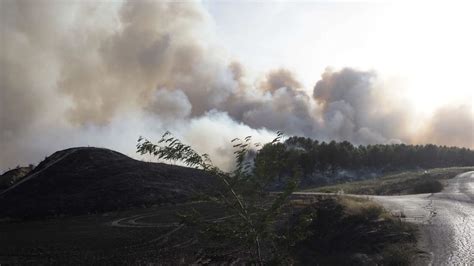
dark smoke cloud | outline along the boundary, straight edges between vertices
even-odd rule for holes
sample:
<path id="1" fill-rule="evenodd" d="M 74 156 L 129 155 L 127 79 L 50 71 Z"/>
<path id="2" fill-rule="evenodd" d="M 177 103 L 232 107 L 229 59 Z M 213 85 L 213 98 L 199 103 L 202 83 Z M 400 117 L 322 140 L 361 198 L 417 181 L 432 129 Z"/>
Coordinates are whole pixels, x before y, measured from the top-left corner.
<path id="1" fill-rule="evenodd" d="M 274 69 L 256 81 L 249 79 L 243 63 L 229 60 L 224 51 L 215 44 L 211 18 L 199 3 L 158 1 L 135 1 L 98 3 L 74 1 L 61 1 L 5 0 L 0 2 L 0 32 L 2 40 L 0 54 L 0 169 L 4 170 L 17 164 L 35 162 L 57 149 L 80 145 L 105 146 L 133 155 L 135 140 L 139 135 L 157 139 L 166 130 L 170 130 L 187 142 L 196 146 L 200 151 L 215 155 L 218 164 L 229 167 L 232 150 L 225 147 L 232 138 L 252 135 L 260 142 L 272 139 L 276 130 L 281 130 L 290 135 L 296 134 L 324 140 L 348 140 L 358 144 L 422 141 L 473 146 L 472 137 L 472 115 L 467 108 L 452 110 L 440 110 L 427 124 L 422 134 L 414 134 L 407 129 L 411 122 L 410 106 L 390 93 L 390 85 L 381 83 L 376 73 L 347 68 L 339 71 L 327 70 L 315 86 L 313 95 L 308 95 L 293 73 L 285 69 Z"/>
<path id="2" fill-rule="evenodd" d="M 156 99 L 155 91 L 163 89 L 183 91 L 192 104 L 191 114 L 200 115 L 224 101 L 237 86 L 233 81 L 231 72 L 218 57 L 214 55 L 207 43 L 201 43 L 199 33 L 205 33 L 206 19 L 204 13 L 196 3 L 176 3 L 149 1 L 130 2 L 124 4 L 118 11 L 119 27 L 108 34 L 93 34 L 86 30 L 86 34 L 93 37 L 78 46 L 82 50 L 89 51 L 90 56 L 85 56 L 72 51 L 67 54 L 66 62 L 61 69 L 60 91 L 72 98 L 74 105 L 70 113 L 71 119 L 80 124 L 87 122 L 106 122 L 121 109 L 152 104 L 150 100 Z"/>
<path id="3" fill-rule="evenodd" d="M 246 84 L 244 80 L 244 71 L 242 66 L 234 64 L 230 66 L 234 75 L 234 79 L 239 85 L 240 89 L 229 97 L 225 103 L 217 109 L 226 112 L 233 118 L 248 125 L 253 128 L 266 128 L 274 131 L 278 130 L 282 130 L 289 134 L 305 135 L 309 136 L 314 134 L 318 125 L 316 118 L 316 114 L 313 109 L 313 101 L 304 91 L 300 90 L 301 85 L 290 71 L 283 69 L 271 71 L 266 75 L 263 81 L 256 84 Z"/>
<path id="4" fill-rule="evenodd" d="M 349 68 L 346 68 L 339 71 L 333 71 L 328 69 L 321 75 L 321 80 L 316 83 L 313 92 L 313 97 L 322 106 L 322 115 L 324 123 L 324 130 L 328 136 L 337 139 L 350 141 L 363 144 L 386 143 L 406 141 L 407 127 L 411 109 L 408 103 L 405 103 L 398 99 L 396 105 L 390 104 L 388 88 L 382 84 L 378 83 L 376 72 L 361 71 Z"/>

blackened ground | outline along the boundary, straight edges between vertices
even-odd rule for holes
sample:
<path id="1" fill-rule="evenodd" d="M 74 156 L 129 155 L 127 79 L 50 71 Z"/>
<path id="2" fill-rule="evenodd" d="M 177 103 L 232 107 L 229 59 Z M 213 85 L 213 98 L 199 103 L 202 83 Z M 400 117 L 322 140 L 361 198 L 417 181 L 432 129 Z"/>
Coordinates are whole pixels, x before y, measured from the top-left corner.
<path id="1" fill-rule="evenodd" d="M 214 190 L 217 183 L 216 179 L 199 170 L 166 164 L 137 161 L 117 152 L 108 149 L 84 147 L 74 148 L 59 151 L 50 156 L 42 162 L 27 176 L 17 183 L 0 193 L 0 217 L 23 218 L 36 218 L 60 215 L 75 215 L 91 213 L 97 213 L 134 207 L 185 202 L 193 199 L 202 192 L 208 192 Z"/>
<path id="2" fill-rule="evenodd" d="M 146 208 L 138 208 L 108 213 L 23 221 L 6 221 L 0 222 L 0 265 L 7 265 L 193 265 L 202 264 L 209 260 L 210 255 L 218 254 L 211 260 L 218 265 L 227 265 L 238 259 L 239 254 L 224 255 L 241 247 L 220 242 L 216 243 L 200 242 L 198 235 L 200 230 L 195 226 L 181 224 L 177 214 L 198 210 L 207 220 L 215 220 L 225 215 L 225 211 L 215 204 L 203 202 L 197 202 Z"/>

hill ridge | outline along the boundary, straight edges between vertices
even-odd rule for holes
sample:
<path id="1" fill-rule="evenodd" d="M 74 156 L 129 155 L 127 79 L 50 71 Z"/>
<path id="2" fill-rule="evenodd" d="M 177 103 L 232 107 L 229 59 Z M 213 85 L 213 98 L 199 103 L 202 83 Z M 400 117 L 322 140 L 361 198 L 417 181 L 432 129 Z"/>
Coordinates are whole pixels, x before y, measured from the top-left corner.
<path id="1" fill-rule="evenodd" d="M 19 217 L 39 217 L 55 215 L 73 215 L 107 211 L 158 204 L 177 203 L 189 201 L 196 196 L 196 192 L 213 190 L 217 184 L 215 179 L 200 170 L 173 165 L 139 161 L 118 152 L 108 149 L 92 147 L 76 147 L 55 152 L 44 160 L 24 179 L 6 190 L 0 193 L 0 216 Z"/>
<path id="2" fill-rule="evenodd" d="M 16 187 L 29 180 L 37 176 L 38 174 L 47 169 L 52 165 L 53 165 L 62 159 L 66 157 L 80 149 L 85 147 L 77 147 L 75 148 L 71 148 L 55 152 L 50 156 L 48 157 L 42 162 L 31 172 L 24 178 L 10 187 L 1 192 L 0 193 L 0 197 Z M 51 157 L 58 153 L 65 152 L 65 151 L 69 151 L 63 155 L 52 162 L 50 163 L 46 163 L 46 165 L 41 165 L 43 164 Z"/>

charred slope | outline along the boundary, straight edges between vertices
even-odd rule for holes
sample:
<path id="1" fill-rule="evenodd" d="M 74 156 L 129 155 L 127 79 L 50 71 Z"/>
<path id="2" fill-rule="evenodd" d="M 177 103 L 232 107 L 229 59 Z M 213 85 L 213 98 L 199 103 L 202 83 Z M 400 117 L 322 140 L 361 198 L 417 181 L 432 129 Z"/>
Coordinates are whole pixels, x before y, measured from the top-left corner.
<path id="1" fill-rule="evenodd" d="M 199 170 L 166 164 L 137 161 L 117 152 L 108 149 L 83 147 L 85 148 L 72 148 L 56 152 L 44 160 L 27 176 L 17 183 L 0 193 L 0 217 L 41 217 L 55 215 L 74 215 L 122 209 L 131 207 L 157 204 L 185 202 L 193 198 L 197 192 L 211 190 L 217 183 L 215 179 Z"/>

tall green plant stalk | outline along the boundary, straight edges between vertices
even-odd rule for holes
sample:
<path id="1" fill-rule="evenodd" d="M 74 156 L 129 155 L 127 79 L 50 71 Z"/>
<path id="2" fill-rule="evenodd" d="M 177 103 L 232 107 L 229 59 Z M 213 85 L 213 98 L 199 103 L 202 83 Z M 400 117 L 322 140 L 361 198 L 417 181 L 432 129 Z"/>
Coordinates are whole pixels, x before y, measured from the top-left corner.
<path id="1" fill-rule="evenodd" d="M 232 229 L 231 236 L 237 238 L 245 237 L 245 243 L 252 243 L 249 247 L 249 253 L 257 264 L 262 265 L 268 256 L 262 250 L 266 242 L 272 242 L 272 237 L 275 237 L 274 226 L 276 220 L 281 209 L 297 186 L 300 174 L 298 170 L 294 171 L 293 177 L 289 179 L 283 193 L 271 197 L 265 187 L 276 178 L 272 172 L 265 173 L 261 171 L 257 174 L 252 167 L 252 161 L 248 159 L 249 152 L 262 146 L 258 144 L 253 144 L 249 135 L 242 140 L 238 138 L 232 140 L 235 158 L 235 169 L 231 172 L 226 172 L 213 165 L 209 155 L 196 152 L 192 147 L 183 143 L 169 132 L 166 132 L 159 141 L 155 144 L 142 137 L 138 138 L 137 153 L 155 156 L 160 160 L 173 161 L 178 161 L 190 167 L 198 168 L 219 179 L 225 188 L 224 192 L 218 193 L 218 201 L 233 211 L 235 216 L 240 218 L 243 223 L 243 232 Z M 279 143 L 284 135 L 279 131 L 276 138 L 270 144 Z M 265 203 L 270 200 L 269 208 Z M 215 199 L 214 195 L 208 196 Z M 270 162 L 274 164 L 279 162 Z"/>

